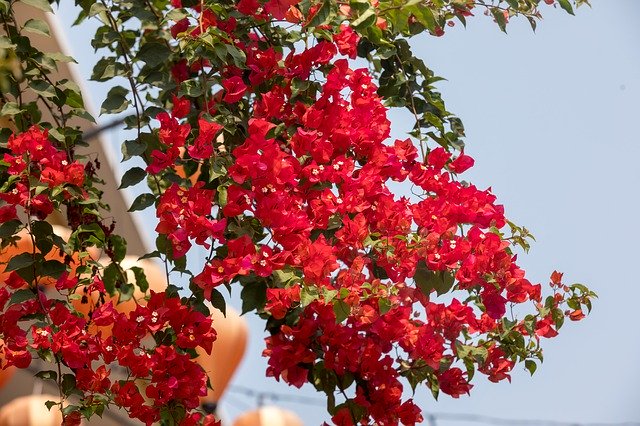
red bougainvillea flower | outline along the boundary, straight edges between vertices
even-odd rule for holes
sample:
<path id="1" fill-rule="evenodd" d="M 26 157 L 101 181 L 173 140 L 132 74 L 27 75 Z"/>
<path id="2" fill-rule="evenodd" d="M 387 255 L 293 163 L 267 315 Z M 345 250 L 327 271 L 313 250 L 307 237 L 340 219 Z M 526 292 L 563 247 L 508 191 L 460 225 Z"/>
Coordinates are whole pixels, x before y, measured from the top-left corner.
<path id="1" fill-rule="evenodd" d="M 225 91 L 225 95 L 223 100 L 228 103 L 235 103 L 239 101 L 244 95 L 247 89 L 247 87 L 240 76 L 233 76 L 223 81 L 222 85 Z"/>

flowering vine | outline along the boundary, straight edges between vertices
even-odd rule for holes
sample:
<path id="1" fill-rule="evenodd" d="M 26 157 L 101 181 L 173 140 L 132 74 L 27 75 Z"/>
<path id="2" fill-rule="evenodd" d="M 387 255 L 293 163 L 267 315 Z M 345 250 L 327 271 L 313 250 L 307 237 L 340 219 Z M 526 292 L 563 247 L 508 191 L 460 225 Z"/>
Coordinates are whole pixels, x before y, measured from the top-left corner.
<path id="1" fill-rule="evenodd" d="M 98 160 L 75 152 L 86 141 L 67 119 L 87 116 L 79 93 L 67 82 L 52 82 L 47 64 L 21 33 L 34 29 L 16 22 L 11 2 L 0 2 L 5 32 L 0 42 L 22 64 L 21 72 L 3 75 L 11 89 L 2 98 L 2 114 L 13 119 L 0 166 L 0 206 L 2 249 L 8 253 L 22 241 L 31 241 L 30 249 L 10 254 L 2 273 L 0 327 L 2 367 L 28 367 L 35 356 L 54 366 L 36 375 L 58 385 L 65 424 L 76 424 L 114 404 L 146 424 L 213 424 L 216 419 L 199 410 L 199 398 L 207 393 L 207 376 L 195 361 L 197 347 L 210 353 L 217 334 L 204 301 L 224 310 L 222 287 L 241 292 L 244 312 L 256 311 L 266 322 L 267 375 L 297 387 L 310 383 L 326 395 L 333 424 L 415 424 L 423 420 L 422 411 L 404 391 L 405 386 L 454 396 L 471 393 L 473 376 L 479 372 L 492 381 L 510 380 L 510 372 L 520 362 L 533 374 L 542 356 L 541 339 L 555 337 L 566 318 L 579 321 L 591 307 L 592 292 L 580 284 L 564 285 L 561 273 L 553 272 L 548 285 L 533 284 L 517 264 L 516 248 L 528 249 L 529 232 L 507 220 L 494 194 L 458 178 L 475 163 L 464 149 L 462 121 L 448 112 L 433 84 L 439 79 L 412 53 L 407 39 L 424 32 L 441 37 L 445 28 L 483 11 L 504 29 L 510 17 L 523 15 L 535 26 L 540 1 L 307 1 L 288 0 L 93 2 L 79 0 L 79 22 L 92 17 L 101 23 L 92 44 L 103 52 L 91 78 L 102 82 L 123 76 L 129 87 L 112 86 L 101 112 L 118 113 L 132 106 L 136 113 L 124 120 L 136 137 L 123 143 L 124 160 L 140 156 L 147 166 L 130 168 L 122 178 L 122 189 L 147 179 L 150 191 L 135 198 L 131 211 L 153 207 L 158 220 L 156 248 L 144 258 L 158 258 L 166 265 L 167 290 L 152 292 L 141 268 L 123 266 L 127 244 L 107 218 L 101 198 Z M 389 108 L 406 107 L 416 120 L 408 139 L 390 140 Z M 72 235 L 63 239 L 46 220 L 55 212 L 65 212 Z M 195 244 L 209 252 L 200 271 L 186 269 Z M 189 288 L 180 292 L 172 276 L 175 271 L 189 276 Z M 392 182 L 411 188 L 411 196 L 400 196 L 391 189 Z M 569 0 L 544 1 L 574 13 Z M 39 99 L 28 103 L 21 94 L 34 89 Z M 124 313 L 117 306 L 133 298 L 135 307 Z M 49 2 L 30 0 L 28 4 L 48 11 Z M 47 106 L 51 121 L 44 121 L 38 110 Z M 367 60 L 367 68 L 357 68 L 357 57 Z"/>

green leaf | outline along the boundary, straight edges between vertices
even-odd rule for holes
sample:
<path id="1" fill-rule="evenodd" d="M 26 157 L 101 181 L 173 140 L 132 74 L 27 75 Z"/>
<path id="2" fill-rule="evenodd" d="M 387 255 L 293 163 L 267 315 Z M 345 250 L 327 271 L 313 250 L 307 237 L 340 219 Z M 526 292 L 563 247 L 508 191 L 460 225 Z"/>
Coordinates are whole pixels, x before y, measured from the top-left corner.
<path id="1" fill-rule="evenodd" d="M 530 373 L 533 376 L 537 368 L 537 365 L 535 361 L 527 359 L 526 361 L 525 359 L 525 367 Z"/>
<path id="2" fill-rule="evenodd" d="M 53 85 L 44 80 L 34 80 L 29 83 L 29 87 L 35 92 L 40 95 L 46 98 L 52 98 L 56 96 L 56 91 Z"/>
<path id="3" fill-rule="evenodd" d="M 63 392 L 65 395 L 69 395 L 76 390 L 76 379 L 74 374 L 64 374 L 62 377 L 61 388 Z"/>
<path id="4" fill-rule="evenodd" d="M 226 187 L 224 186 L 218 186 L 217 190 L 218 198 L 218 203 L 220 207 L 223 207 L 227 205 L 228 199 L 228 192 Z"/>
<path id="5" fill-rule="evenodd" d="M 13 102 L 7 102 L 7 103 L 3 105 L 2 109 L 0 111 L 0 116 L 14 116 L 19 114 L 23 112 L 22 111 L 19 107 L 17 103 Z"/>
<path id="6" fill-rule="evenodd" d="M 24 24 L 23 30 L 29 32 L 45 36 L 50 37 L 50 30 L 48 25 L 45 21 L 38 19 L 30 19 Z"/>
<path id="7" fill-rule="evenodd" d="M 164 44 L 156 42 L 148 42 L 141 46 L 136 58 L 144 62 L 151 67 L 156 67 L 167 62 L 168 59 L 171 52 L 168 47 Z"/>
<path id="8" fill-rule="evenodd" d="M 55 382 L 57 381 L 57 372 L 56 372 L 52 370 L 47 370 L 43 371 L 40 371 L 34 375 L 37 377 L 43 380 L 51 380 Z"/>
<path id="9" fill-rule="evenodd" d="M 42 263 L 40 275 L 45 276 L 51 277 L 55 279 L 58 279 L 66 269 L 65 264 L 57 260 L 47 260 Z"/>
<path id="10" fill-rule="evenodd" d="M 400 366 L 400 375 L 406 378 L 410 385 L 414 393 L 418 385 L 422 383 L 429 378 L 434 378 L 433 370 L 422 360 L 418 359 L 410 363 L 407 361 L 401 361 Z"/>
<path id="11" fill-rule="evenodd" d="M 226 316 L 226 302 L 221 292 L 216 289 L 212 289 L 211 294 L 210 300 L 213 307 L 219 310 Z"/>
<path id="12" fill-rule="evenodd" d="M 120 86 L 115 86 L 109 91 L 105 100 L 102 104 L 100 113 L 101 115 L 107 113 L 112 114 L 116 114 L 126 110 L 130 103 L 127 99 L 127 95 L 128 95 L 130 91 Z"/>
<path id="13" fill-rule="evenodd" d="M 333 309 L 336 316 L 336 323 L 339 324 L 343 322 L 351 313 L 351 306 L 347 304 L 347 303 L 340 299 L 334 299 L 333 304 Z"/>
<path id="14" fill-rule="evenodd" d="M 504 15 L 502 10 L 498 8 L 490 8 L 491 12 L 494 17 L 495 20 L 501 30 L 506 33 L 506 26 L 507 22 Z"/>
<path id="15" fill-rule="evenodd" d="M 114 263 L 111 263 L 105 267 L 103 274 L 103 283 L 107 292 L 111 295 L 115 295 L 116 289 L 116 283 L 120 280 L 121 276 L 118 265 Z"/>
<path id="16" fill-rule="evenodd" d="M 327 24 L 331 18 L 331 12 L 332 0 L 324 0 L 321 5 L 317 10 L 306 26 L 309 27 L 316 27 Z"/>
<path id="17" fill-rule="evenodd" d="M 13 293 L 10 300 L 10 304 L 16 304 L 24 302 L 35 298 L 35 293 L 30 289 L 20 289 Z"/>
<path id="18" fill-rule="evenodd" d="M 187 96 L 195 98 L 202 96 L 204 93 L 200 79 L 189 79 L 191 80 L 186 80 L 181 83 L 180 88 L 178 95 L 181 96 L 187 95 Z"/>
<path id="19" fill-rule="evenodd" d="M 387 313 L 391 308 L 391 302 L 389 299 L 385 298 L 380 298 L 378 301 L 379 310 L 381 315 L 383 315 Z"/>
<path id="20" fill-rule="evenodd" d="M 98 247 L 103 247 L 106 240 L 105 236 L 104 231 L 98 224 L 94 223 L 92 224 L 87 224 L 79 226 L 72 236 L 69 240 L 70 245 L 72 250 L 78 250 L 80 246 L 79 245 L 79 236 L 82 235 L 82 239 L 82 241 L 86 241 L 87 245 L 94 245 Z M 89 234 L 87 235 L 83 235 L 84 234 Z"/>
<path id="21" fill-rule="evenodd" d="M 568 13 L 572 15 L 574 15 L 574 12 L 569 0 L 557 0 L 562 9 L 563 9 Z"/>
<path id="22" fill-rule="evenodd" d="M 143 293 L 147 292 L 149 288 L 149 284 L 143 269 L 141 267 L 135 266 L 130 268 L 134 275 L 136 282 L 137 285 Z"/>
<path id="23" fill-rule="evenodd" d="M 84 102 L 82 97 L 80 93 L 69 89 L 68 89 L 64 91 L 65 95 L 66 95 L 65 104 L 72 108 L 84 108 Z"/>
<path id="24" fill-rule="evenodd" d="M 359 30 L 372 26 L 376 21 L 376 16 L 375 9 L 372 7 L 365 11 L 356 19 L 350 24 L 355 28 Z"/>
<path id="25" fill-rule="evenodd" d="M 300 299 L 300 303 L 301 307 L 305 307 L 309 305 L 313 302 L 318 299 L 319 295 L 317 288 L 312 286 L 303 286 L 301 292 Z"/>
<path id="26" fill-rule="evenodd" d="M 135 291 L 135 287 L 133 284 L 127 283 L 121 283 L 121 284 L 118 288 L 117 286 L 117 291 L 119 294 L 118 303 L 122 303 L 132 299 L 134 295 Z"/>
<path id="27" fill-rule="evenodd" d="M 227 175 L 226 161 L 223 157 L 217 156 L 210 164 L 209 175 L 210 179 L 215 179 Z"/>
<path id="28" fill-rule="evenodd" d="M 155 200 L 155 196 L 150 193 L 145 193 L 139 195 L 133 202 L 131 206 L 128 211 L 131 212 L 136 211 L 143 210 L 149 207 L 154 204 Z"/>
<path id="29" fill-rule="evenodd" d="M 107 9 L 105 5 L 99 2 L 94 2 L 91 6 L 89 10 L 88 16 L 91 17 L 99 14 L 100 13 L 107 11 Z"/>
<path id="30" fill-rule="evenodd" d="M 165 19 L 175 21 L 175 22 L 179 21 L 184 18 L 188 17 L 188 15 L 186 14 L 184 9 L 172 9 L 165 15 Z"/>
<path id="31" fill-rule="evenodd" d="M 244 285 L 241 292 L 242 306 L 242 314 L 256 310 L 262 310 L 266 302 L 266 284 L 262 281 L 253 281 Z"/>
<path id="32" fill-rule="evenodd" d="M 121 262 L 124 258 L 126 256 L 127 244 L 126 240 L 122 237 L 115 234 L 111 234 L 108 241 L 112 249 L 115 262 Z"/>
<path id="33" fill-rule="evenodd" d="M 414 279 L 417 285 L 424 294 L 428 296 L 435 289 L 439 296 L 446 293 L 452 288 L 454 282 L 454 278 L 449 271 L 430 271 L 427 267 L 425 262 L 420 260 L 416 268 L 416 272 L 414 276 Z"/>
<path id="34" fill-rule="evenodd" d="M 146 178 L 147 172 L 143 169 L 139 167 L 133 167 L 125 172 L 122 178 L 121 184 L 118 189 L 123 189 L 133 185 L 137 184 Z"/>
<path id="35" fill-rule="evenodd" d="M 15 256 L 10 259 L 5 270 L 7 272 L 15 271 L 32 265 L 34 264 L 34 256 L 30 253 L 24 253 Z"/>
<path id="36" fill-rule="evenodd" d="M 147 145 L 142 138 L 138 139 L 132 140 L 127 140 L 122 144 L 121 151 L 123 155 L 123 161 L 129 160 L 131 158 L 135 156 L 141 156 L 147 150 Z"/>
<path id="37" fill-rule="evenodd" d="M 418 7 L 414 9 L 414 15 L 416 18 L 427 30 L 432 31 L 437 27 L 437 23 L 432 11 L 429 7 Z"/>
<path id="38" fill-rule="evenodd" d="M 235 65 L 239 68 L 245 68 L 246 60 L 246 56 L 244 52 L 236 47 L 232 45 L 226 45 L 226 49 L 233 59 Z"/>
<path id="39" fill-rule="evenodd" d="M 96 81 L 106 81 L 120 74 L 120 72 L 124 69 L 122 65 L 116 61 L 116 59 L 112 57 L 106 57 L 100 59 L 95 65 L 92 72 L 90 79 Z"/>
<path id="40" fill-rule="evenodd" d="M 48 0 L 20 0 L 22 4 L 23 3 L 29 5 L 38 9 L 45 12 L 53 12 L 53 11 Z"/>
<path id="41" fill-rule="evenodd" d="M 13 219 L 15 220 L 8 221 L 0 224 L 0 238 L 6 238 L 15 235 L 17 230 L 22 224 L 21 220 Z"/>
<path id="42" fill-rule="evenodd" d="M 41 253 L 46 254 L 52 250 L 53 246 L 53 240 L 52 235 L 54 234 L 53 230 L 52 225 L 45 221 L 34 221 L 31 226 L 31 230 L 35 239 L 36 246 Z M 59 244 L 64 245 L 64 241 L 56 240 Z"/>

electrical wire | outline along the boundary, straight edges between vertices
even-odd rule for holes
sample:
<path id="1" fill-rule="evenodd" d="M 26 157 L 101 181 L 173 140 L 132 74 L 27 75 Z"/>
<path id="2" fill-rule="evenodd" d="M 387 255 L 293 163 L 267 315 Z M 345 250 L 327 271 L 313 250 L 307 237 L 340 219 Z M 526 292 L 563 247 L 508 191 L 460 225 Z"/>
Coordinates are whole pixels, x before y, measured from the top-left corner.
<path id="1" fill-rule="evenodd" d="M 275 402 L 280 401 L 289 402 L 307 405 L 320 406 L 326 406 L 326 400 L 318 398 L 309 397 L 263 391 L 261 391 L 238 385 L 233 385 L 228 388 L 229 391 L 244 395 L 249 397 L 253 397 L 257 398 L 259 402 L 264 399 L 268 399 Z"/>
<path id="2" fill-rule="evenodd" d="M 535 419 L 518 419 L 504 418 L 482 415 L 463 413 L 456 413 L 435 412 L 427 414 L 426 419 L 428 426 L 438 426 L 438 421 L 461 422 L 466 422 L 500 426 L 640 426 L 640 422 L 572 422 L 551 420 Z M 229 391 L 235 393 L 256 398 L 259 406 L 264 399 L 268 399 L 274 401 L 283 401 L 316 406 L 326 406 L 326 401 L 318 398 L 307 397 L 273 392 L 261 391 L 242 386 L 234 385 L 229 387 Z"/>
<path id="3" fill-rule="evenodd" d="M 481 415 L 462 413 L 432 413 L 428 415 L 436 420 L 462 421 L 493 425 L 518 426 L 640 426 L 640 422 L 613 422 L 607 423 L 579 422 L 575 422 L 535 419 L 512 419 Z M 432 422 L 433 425 L 437 425 L 437 423 Z"/>

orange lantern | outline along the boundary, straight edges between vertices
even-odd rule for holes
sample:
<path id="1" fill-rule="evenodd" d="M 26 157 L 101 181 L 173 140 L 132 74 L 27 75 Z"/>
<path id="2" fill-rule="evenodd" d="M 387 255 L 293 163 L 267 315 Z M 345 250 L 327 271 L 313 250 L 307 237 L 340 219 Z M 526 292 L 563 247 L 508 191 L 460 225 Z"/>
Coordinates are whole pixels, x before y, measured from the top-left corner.
<path id="1" fill-rule="evenodd" d="M 6 265 L 12 257 L 26 252 L 30 254 L 33 250 L 33 245 L 31 237 L 25 228 L 17 234 L 19 238 L 16 242 L 16 245 L 10 245 L 0 251 L 0 283 L 4 283 L 8 277 L 10 273 L 6 271 Z M 45 256 L 45 260 L 56 260 L 63 263 L 65 262 L 65 254 L 60 252 L 57 246 L 53 246 L 52 250 Z M 67 242 L 71 235 L 71 231 L 65 227 L 52 224 L 53 232 Z M 78 254 L 74 254 L 72 258 L 70 275 L 74 275 L 77 267 L 86 264 L 86 259 L 80 259 Z M 55 285 L 56 279 L 49 277 L 43 277 L 39 282 L 46 286 Z M 99 256 L 99 250 L 94 247 L 88 248 L 89 257 L 96 260 Z"/>
<path id="2" fill-rule="evenodd" d="M 137 256 L 126 256 L 121 263 L 122 268 L 126 270 L 132 267 L 137 266 L 143 269 L 149 285 L 149 291 L 160 292 L 165 291 L 167 287 L 167 277 L 165 271 L 153 261 L 149 259 L 138 260 Z M 135 286 L 133 297 L 125 302 L 118 303 L 119 298 L 117 294 L 113 299 L 114 306 L 117 311 L 127 315 L 136 309 L 137 305 L 136 301 L 144 304 L 144 297 L 149 293 L 143 293 L 138 286 Z M 132 271 L 127 271 L 128 282 L 135 283 L 135 278 Z"/>
<path id="3" fill-rule="evenodd" d="M 242 414 L 234 421 L 233 426 L 303 426 L 303 423 L 297 415 L 290 411 L 274 406 L 265 406 L 258 409 Z"/>
<path id="4" fill-rule="evenodd" d="M 2 389 L 10 380 L 15 373 L 16 369 L 14 366 L 4 369 L 0 369 L 0 389 Z M 0 365 L 4 367 L 5 359 L 2 352 L 0 352 Z M 0 349 L 4 344 L 3 339 L 0 339 Z"/>
<path id="5" fill-rule="evenodd" d="M 167 286 L 167 280 L 165 272 L 154 261 L 147 259 L 140 260 L 135 256 L 126 256 L 121 263 L 122 268 L 127 272 L 127 277 L 129 282 L 135 282 L 135 278 L 129 268 L 136 266 L 141 267 L 144 271 L 149 285 L 149 289 L 157 292 L 161 292 L 165 290 Z M 138 303 L 144 303 L 144 298 L 147 294 L 142 292 L 136 285 L 132 298 L 122 303 L 118 303 L 119 297 L 117 294 L 112 298 L 106 297 L 105 303 L 113 303 L 114 307 L 117 311 L 126 315 L 135 310 Z M 99 296 L 97 292 L 90 294 L 84 294 L 84 287 L 79 287 L 75 293 L 81 296 L 86 296 L 85 303 L 82 303 L 82 299 L 77 299 L 71 300 L 75 310 L 88 317 L 90 311 L 96 306 Z M 102 337 L 106 338 L 111 335 L 111 330 L 107 327 L 97 327 L 93 326 L 92 332 L 102 331 Z"/>
<path id="6" fill-rule="evenodd" d="M 62 422 L 63 418 L 58 406 L 53 406 L 50 411 L 45 404 L 48 401 L 56 401 L 60 398 L 52 395 L 31 395 L 15 399 L 0 409 L 0 426 L 59 426 Z"/>
<path id="7" fill-rule="evenodd" d="M 225 390 L 242 359 L 247 345 L 248 327 L 246 321 L 233 308 L 226 306 L 226 318 L 221 311 L 215 308 L 211 307 L 213 323 L 213 327 L 216 331 L 217 337 L 214 343 L 212 352 L 209 356 L 202 348 L 196 349 L 199 355 L 196 359 L 208 375 L 213 389 L 209 389 L 207 396 L 201 398 L 201 404 L 206 411 L 211 413 L 215 411 L 216 406 Z"/>

